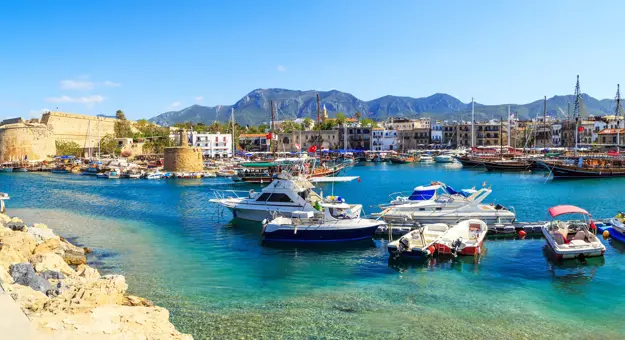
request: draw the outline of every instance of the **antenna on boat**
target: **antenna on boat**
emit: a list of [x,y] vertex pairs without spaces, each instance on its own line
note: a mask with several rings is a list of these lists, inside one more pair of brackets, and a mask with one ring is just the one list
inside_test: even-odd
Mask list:
[[270,100],[271,110],[271,120],[270,145],[271,151],[275,162],[276,157],[275,154],[275,150],[273,140],[274,136],[273,135],[275,131],[274,110],[273,100]]
[[234,112],[234,108],[231,108],[231,112],[232,128],[232,157],[234,158],[236,153],[235,134],[235,123]]
[[544,102],[543,121],[543,134],[544,132],[543,139],[543,148],[546,148],[547,135],[548,135],[546,128],[546,119],[547,103],[547,99],[545,95],[544,98]]
[[321,135],[320,116],[320,97],[318,93],[316,94],[317,104],[317,127],[318,131],[317,142],[317,150],[315,150],[319,152],[319,159],[320,167],[322,164],[321,148],[320,141]]

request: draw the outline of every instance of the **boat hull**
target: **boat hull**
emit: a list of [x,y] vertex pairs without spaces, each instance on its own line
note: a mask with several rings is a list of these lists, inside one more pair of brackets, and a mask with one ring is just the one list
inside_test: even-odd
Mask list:
[[531,163],[523,164],[510,164],[491,162],[484,162],[484,166],[486,167],[487,171],[509,171],[513,172],[528,171],[532,169],[532,165]]
[[480,168],[484,167],[484,162],[482,161],[475,160],[469,159],[457,158],[457,160],[464,166],[462,167],[476,168]]
[[[473,246],[467,246],[458,251],[456,255],[470,256],[480,254],[483,243],[483,237],[478,244]],[[453,254],[453,250],[447,245],[442,243],[436,243],[436,250],[438,254]]]
[[612,171],[606,168],[605,171],[589,170],[581,168],[577,168],[556,166],[549,166],[549,167],[554,179],[572,179],[595,178],[624,177],[625,177],[625,171]]
[[396,225],[406,224],[410,225],[416,222],[423,224],[427,224],[444,223],[449,225],[457,223],[460,220],[470,218],[476,218],[482,220],[489,225],[492,225],[498,223],[512,223],[515,219],[515,214],[507,210],[502,210],[501,212],[477,214],[477,212],[455,213],[431,213],[422,215],[408,214],[387,214],[382,217],[388,223]]
[[273,219],[271,212],[275,212],[280,215],[287,217],[291,217],[292,212],[306,210],[300,206],[271,207],[271,210],[267,210],[267,207],[263,206],[255,207],[248,205],[243,206],[226,206],[232,213],[235,218],[252,221],[260,222],[266,219]]
[[561,249],[556,246],[555,242],[545,227],[543,227],[542,230],[543,235],[549,248],[554,254],[557,259],[562,260],[566,260],[580,258],[580,256],[587,257],[598,257],[603,256],[606,249],[605,246],[593,248],[589,247],[573,248],[565,249]]
[[7,172],[5,173],[12,172],[13,172],[13,168],[2,168],[1,170],[0,168],[0,173],[3,172]]
[[282,226],[277,229],[270,232],[266,231],[263,232],[264,242],[295,242],[312,243],[335,242],[347,242],[371,239],[379,226],[384,224],[381,223],[362,227],[347,228],[325,227],[317,225],[307,226],[300,226],[296,228],[293,226]]

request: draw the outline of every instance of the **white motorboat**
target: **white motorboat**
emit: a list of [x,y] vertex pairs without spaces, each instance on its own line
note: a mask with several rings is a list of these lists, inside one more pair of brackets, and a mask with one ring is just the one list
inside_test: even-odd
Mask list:
[[450,155],[446,154],[441,154],[434,157],[434,161],[437,163],[450,163],[454,162],[454,158]]
[[136,173],[136,172],[134,173],[128,173],[128,178],[133,179],[137,179],[141,178],[142,174],[140,173]]
[[[603,256],[606,248],[595,235],[596,227],[590,214],[585,209],[570,205],[560,205],[549,208],[548,212],[552,219],[551,221],[542,226],[542,232],[550,249],[553,251],[557,259],[569,259],[591,257]],[[557,220],[556,217],[570,214],[583,216],[581,220]]]
[[460,222],[451,227],[440,239],[436,241],[436,250],[438,254],[465,255],[473,255],[480,254],[483,241],[488,231],[488,226],[484,221],[477,219],[468,219]]
[[387,222],[393,224],[406,224],[413,225],[417,223],[424,224],[443,223],[451,225],[462,219],[474,218],[482,220],[489,224],[502,223],[512,223],[515,219],[515,213],[511,210],[500,205],[488,204],[482,204],[483,200],[493,191],[489,188],[467,189],[457,191],[442,182],[433,182],[430,186],[417,186],[409,196],[397,196],[393,198],[389,205],[385,206],[383,211],[373,215],[380,216]]
[[361,218],[362,206],[358,204],[352,205],[346,203],[340,197],[330,197],[319,203],[321,211],[293,211],[290,217],[279,216],[270,221],[264,220],[262,233],[264,241],[269,242],[310,242],[314,243],[327,242],[344,242],[371,239],[379,226],[387,225],[384,221]]
[[399,239],[388,244],[387,248],[389,253],[394,256],[419,257],[426,257],[432,255],[435,251],[435,244],[449,229],[448,225],[441,223],[435,224],[427,224],[420,228],[412,231],[404,235]]
[[214,191],[218,197],[209,201],[218,204],[232,211],[234,217],[254,221],[261,221],[272,218],[272,212],[289,218],[294,211],[318,211],[315,207],[323,198],[313,191],[314,185],[303,176],[294,177],[287,174],[280,174],[266,187],[260,192],[255,192],[251,190],[244,195],[239,196],[239,192],[230,190],[228,191]]
[[155,173],[151,173],[146,176],[146,179],[151,180],[162,179],[164,175],[163,173],[157,172],[153,172]]
[[420,156],[420,163],[433,163],[434,161],[434,157],[431,157],[433,156],[426,154],[424,154]]

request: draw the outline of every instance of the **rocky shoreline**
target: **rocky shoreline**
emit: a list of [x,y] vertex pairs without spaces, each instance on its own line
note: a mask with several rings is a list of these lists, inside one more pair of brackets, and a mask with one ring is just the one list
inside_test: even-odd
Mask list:
[[169,312],[165,309],[154,305],[149,301],[143,298],[126,294],[128,286],[123,275],[100,275],[98,271],[87,264],[86,254],[91,251],[87,248],[77,247],[55,233],[44,224],[25,225],[23,221],[18,218],[0,214],[0,285],[17,302],[34,326],[39,336],[48,339],[83,339],[87,336],[94,336],[98,338],[133,339],[192,339],[192,336],[178,332],[169,320]]

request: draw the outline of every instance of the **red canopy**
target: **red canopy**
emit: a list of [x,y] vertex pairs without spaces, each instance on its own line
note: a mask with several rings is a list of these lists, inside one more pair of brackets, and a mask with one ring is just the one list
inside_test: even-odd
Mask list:
[[559,216],[559,215],[575,213],[584,214],[590,216],[590,214],[585,210],[581,208],[575,206],[569,205],[557,205],[559,206],[555,206],[548,209],[549,214],[553,217]]

